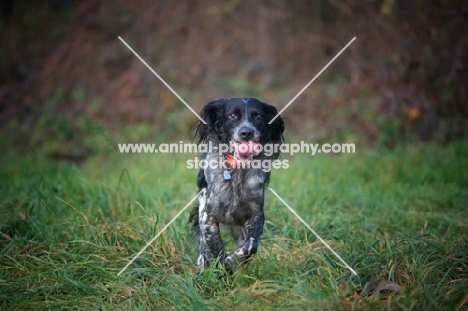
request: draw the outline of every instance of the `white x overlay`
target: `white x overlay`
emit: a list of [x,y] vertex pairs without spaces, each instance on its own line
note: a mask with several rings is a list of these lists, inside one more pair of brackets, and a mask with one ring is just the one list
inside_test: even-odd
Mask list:
[[167,82],[142,59],[125,41],[119,36],[119,40],[140,60],[160,81],[178,98],[182,101],[185,106],[199,119],[202,123],[207,124],[191,106],[187,104],[185,100],[175,92]]
[[354,275],[358,275],[357,274],[354,269],[353,269],[343,260],[341,256],[334,251],[329,244],[318,235],[308,224],[304,219],[299,216],[297,212],[286,203],[272,188],[267,188],[291,211],[311,232],[336,256]]
[[193,197],[190,201],[177,215],[172,218],[170,222],[165,225],[157,234],[157,235],[150,240],[132,259],[132,260],[128,262],[126,266],[116,275],[119,276],[138,258],[155,240],[173,223],[189,206],[190,206],[200,194],[206,191],[204,187],[198,194]]
[[270,124],[282,113],[291,105],[293,101],[294,101],[317,79],[328,67],[332,63],[340,56],[342,52],[348,48],[356,38],[357,37],[354,37],[334,58],[326,64],[324,68],[306,85],[302,88],[300,92],[293,98],[290,101],[285,107],[278,112],[276,116],[272,119],[270,121],[268,124]]
[[[190,202],[159,231],[156,236],[151,239],[127,264],[116,276],[119,276],[143,253],[166,229],[190,206],[200,194],[207,190],[204,188],[190,200]],[[319,239],[319,241],[325,245],[355,276],[357,274],[354,269],[349,266],[341,257],[341,256],[334,251],[328,243],[324,240],[300,217],[298,213],[287,204],[272,188],[268,188],[304,225]],[[156,73],[127,43],[119,36],[119,40],[155,75],[175,96],[181,100],[184,104],[202,123],[207,124],[191,106],[186,103],[183,98],[178,95],[163,78]],[[291,99],[289,103],[282,109],[277,114],[268,124],[270,124],[291,105],[293,101],[297,99],[328,67],[332,63],[349,47],[356,38],[355,36],[333,59],[329,61],[321,71],[305,86],[301,90],[295,97]]]

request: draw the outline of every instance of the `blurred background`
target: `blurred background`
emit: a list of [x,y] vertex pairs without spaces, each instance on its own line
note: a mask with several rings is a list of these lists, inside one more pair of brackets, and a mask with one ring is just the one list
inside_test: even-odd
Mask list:
[[311,142],[352,142],[363,145],[388,147],[417,142],[435,141],[442,143],[467,137],[468,133],[468,4],[461,0],[402,1],[392,0],[354,0],[252,1],[238,0],[216,1],[118,1],[4,0],[0,6],[0,122],[1,144],[23,150],[37,149],[54,158],[81,160],[97,151],[96,136],[115,141],[155,142],[189,140],[197,118],[118,40],[119,35],[198,112],[209,101],[223,97],[255,97],[280,109],[354,37],[358,38],[284,113],[288,135],[298,136]]

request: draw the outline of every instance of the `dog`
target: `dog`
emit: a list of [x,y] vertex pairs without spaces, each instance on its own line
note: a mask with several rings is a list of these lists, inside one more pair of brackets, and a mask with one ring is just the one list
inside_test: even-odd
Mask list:
[[[283,133],[285,128],[283,119],[278,116],[272,123],[268,124],[277,114],[276,108],[253,98],[233,98],[231,99],[221,99],[208,103],[202,110],[200,115],[206,123],[199,121],[195,128],[195,139],[198,144],[209,144],[214,147],[200,156],[208,163],[220,163],[216,168],[211,165],[199,169],[197,180],[197,186],[201,192],[198,205],[194,207],[190,214],[189,221],[193,223],[192,232],[198,241],[199,253],[197,264],[202,270],[208,267],[211,259],[218,259],[224,266],[227,272],[231,273],[240,265],[247,263],[257,250],[265,219],[263,210],[265,190],[270,178],[270,171],[250,165],[256,161],[272,161],[279,158],[279,148],[273,152],[267,154],[259,149],[259,145],[272,144],[280,145],[284,142]],[[232,253],[226,255],[224,245],[220,235],[220,225],[226,226],[229,232],[236,243],[237,247]],[[220,153],[221,147],[230,145],[230,152]]]

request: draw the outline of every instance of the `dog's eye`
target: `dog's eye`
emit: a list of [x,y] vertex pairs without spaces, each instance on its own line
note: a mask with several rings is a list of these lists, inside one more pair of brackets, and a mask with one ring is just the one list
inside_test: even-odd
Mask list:
[[238,116],[236,115],[238,114],[232,113],[228,115],[228,118],[232,120],[238,119],[237,118]]
[[259,114],[254,114],[253,118],[255,118],[253,119],[259,121],[263,119],[263,116]]

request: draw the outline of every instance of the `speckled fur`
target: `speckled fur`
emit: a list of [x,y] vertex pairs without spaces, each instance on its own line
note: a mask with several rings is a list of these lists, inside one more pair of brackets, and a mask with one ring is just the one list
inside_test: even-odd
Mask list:
[[[230,168],[231,179],[227,180],[223,177],[224,167],[200,169],[197,180],[199,190],[206,188],[205,192],[199,197],[199,204],[191,212],[189,221],[193,222],[193,232],[198,241],[199,251],[198,265],[202,268],[208,267],[211,259],[218,258],[224,265],[227,271],[232,272],[240,264],[244,263],[257,251],[259,240],[263,230],[264,218],[263,206],[264,202],[264,191],[269,181],[270,173],[258,168]],[[283,142],[282,134],[284,130],[283,120],[279,117],[270,125],[266,124],[278,113],[274,107],[261,102],[255,99],[245,99],[235,98],[217,100],[206,105],[201,113],[202,117],[208,124],[198,123],[195,136],[198,143],[207,143],[211,141],[215,147],[219,143],[228,144],[231,140],[240,141],[247,141],[239,135],[241,130],[247,128],[251,130],[252,136],[248,139],[260,144],[274,143],[279,144]],[[233,252],[226,255],[223,241],[220,236],[220,225],[226,226],[236,243],[237,247]],[[278,158],[279,152],[266,157],[263,152],[252,159],[273,161]],[[219,161],[220,156],[217,151],[201,155],[204,159]],[[228,116],[234,113],[239,117],[232,121]],[[259,113],[263,118],[258,120]]]

